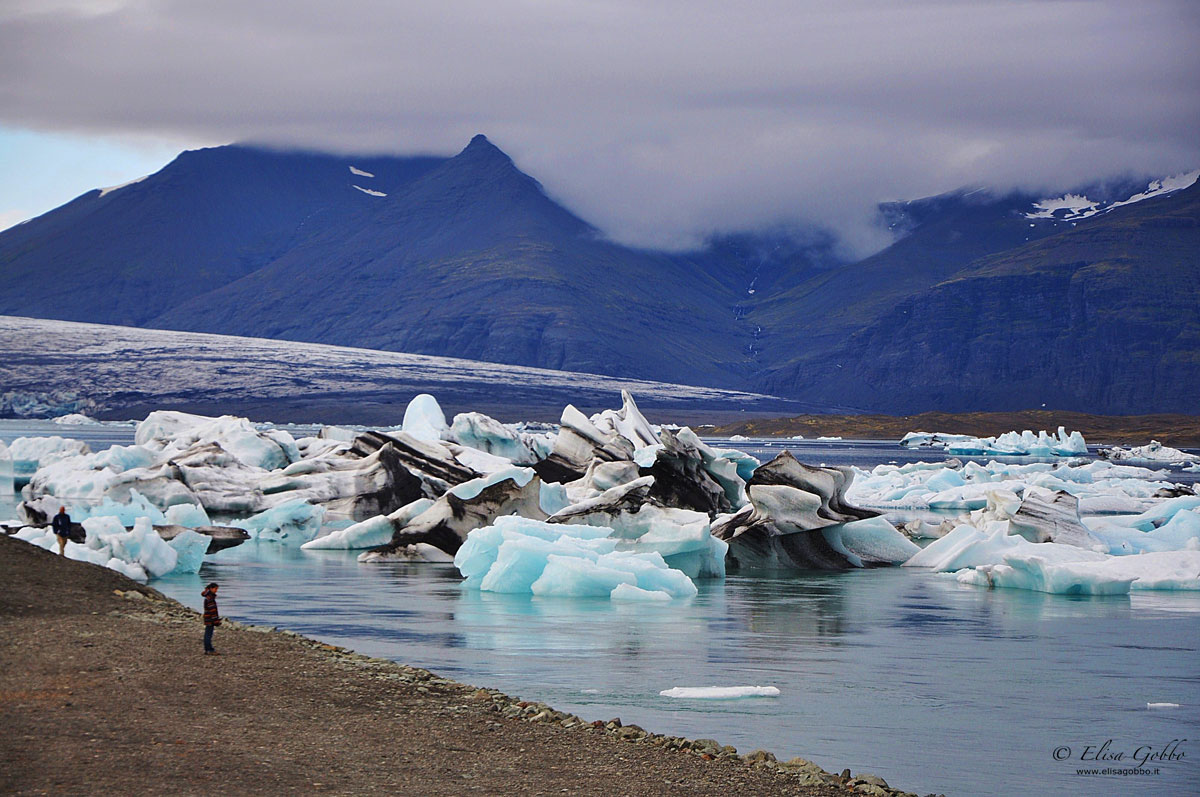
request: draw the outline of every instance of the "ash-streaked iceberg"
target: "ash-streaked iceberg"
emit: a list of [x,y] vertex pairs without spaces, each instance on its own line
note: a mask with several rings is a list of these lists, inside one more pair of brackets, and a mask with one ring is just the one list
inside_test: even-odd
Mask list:
[[1100,450],[1100,456],[1113,461],[1143,461],[1178,464],[1187,463],[1197,459],[1200,455],[1188,453],[1182,450],[1162,445],[1158,440],[1151,440],[1151,442],[1143,446],[1126,448],[1114,447]]

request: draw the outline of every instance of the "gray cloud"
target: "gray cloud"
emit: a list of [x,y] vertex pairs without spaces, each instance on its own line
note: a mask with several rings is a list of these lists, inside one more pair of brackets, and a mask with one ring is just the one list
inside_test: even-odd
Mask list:
[[932,194],[967,184],[1047,189],[1122,174],[1166,174],[1200,166],[1199,4],[1116,0],[966,0],[799,2],[625,2],[621,0],[410,3],[364,0],[251,3],[223,0],[13,0],[0,9],[0,122],[51,130],[169,135],[203,143],[250,140],[350,151],[451,153],[483,131],[558,198],[618,239],[639,244],[684,245],[711,231],[799,221],[830,224],[861,250],[882,243],[868,223],[876,201]]

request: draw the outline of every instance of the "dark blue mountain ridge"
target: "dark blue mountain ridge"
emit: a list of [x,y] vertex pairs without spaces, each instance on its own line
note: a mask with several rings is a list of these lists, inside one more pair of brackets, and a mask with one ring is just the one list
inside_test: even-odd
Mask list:
[[[113,191],[93,190],[55,210],[0,233],[0,270],[13,291],[0,300],[5,312],[38,317],[140,326],[181,301],[258,270],[322,228],[334,228],[346,223],[376,199],[352,186],[369,182],[375,190],[390,192],[434,168],[445,159],[372,157],[351,159],[319,153],[293,153],[233,145],[185,152],[157,173]],[[376,177],[364,178],[350,173],[348,162]]]
[[460,357],[624,376],[673,374],[707,386],[736,379],[745,383],[743,344],[732,324],[734,297],[716,280],[685,258],[625,248],[601,238],[595,229],[550,199],[536,181],[519,171],[508,157],[479,135],[462,152],[400,187],[343,223],[323,227],[262,268],[175,305],[148,322],[147,326],[259,336]]
[[[8,289],[0,299],[0,313],[328,343],[775,393],[832,406],[888,411],[923,409],[1022,409],[1050,399],[1064,408],[1106,412],[1177,411],[1195,395],[1200,376],[1177,366],[1197,357],[1191,317],[1160,295],[1195,266],[1195,210],[1181,191],[1106,212],[1076,199],[1034,207],[1044,196],[973,189],[880,206],[881,225],[892,229],[894,243],[865,259],[848,263],[833,235],[817,230],[774,230],[716,235],[699,251],[669,254],[618,245],[557,202],[482,135],[454,157],[365,157],[230,146],[185,153],[156,174],[117,190],[93,191],[37,219],[0,233],[0,273]],[[1023,292],[1047,290],[1039,261],[1136,264],[1104,271],[1104,314],[1000,314],[991,303],[1031,307]],[[1076,189],[1104,206],[1145,188],[1143,182]],[[1068,354],[1089,361],[1065,389],[1057,390]],[[1184,378],[1131,389],[1171,363]],[[1051,340],[1057,352],[1053,369],[1039,359],[1038,347]],[[1141,267],[1163,286],[1126,285]],[[1013,267],[1001,272],[981,265],[1011,254]],[[1150,219],[1133,227],[1125,221],[1134,210]],[[937,390],[921,390],[922,380],[935,376]],[[1167,250],[1172,255],[1151,268],[1146,263]],[[1074,265],[1060,274],[1095,274]],[[964,367],[972,376],[954,387]]]

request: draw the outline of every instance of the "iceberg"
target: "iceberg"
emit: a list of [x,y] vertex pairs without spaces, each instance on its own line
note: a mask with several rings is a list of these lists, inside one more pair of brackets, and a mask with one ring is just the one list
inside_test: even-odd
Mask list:
[[198,572],[209,547],[211,540],[209,536],[197,532],[191,529],[184,529],[167,542],[175,550],[177,557],[176,566],[172,572],[181,573],[194,573]]
[[1196,455],[1185,452],[1179,449],[1164,446],[1156,440],[1152,440],[1148,445],[1124,449],[1117,447],[1100,450],[1100,456],[1113,461],[1140,460],[1169,463],[1183,464],[1195,459]]
[[986,530],[964,524],[904,562],[905,567],[928,567],[940,572],[955,573],[960,583],[992,587],[1004,587],[1062,594],[1101,595],[1126,594],[1131,590],[1200,590],[1200,549],[1115,556],[1070,545],[1050,542],[1035,543],[1010,533],[1007,522],[994,520]]
[[737,686],[725,687],[712,686],[708,687],[677,687],[660,691],[661,696],[672,698],[697,699],[732,699],[746,697],[775,697],[781,694],[777,687],[769,686]]
[[248,467],[272,470],[284,467],[300,458],[298,448],[290,434],[281,430],[257,431],[246,418],[227,416],[213,418],[174,411],[156,411],[150,413],[136,428],[135,443],[163,456],[169,456],[198,446],[215,445]]
[[[670,567],[659,553],[617,550],[621,541],[614,537],[614,531],[604,527],[547,523],[514,516],[497,518],[493,525],[472,531],[456,554],[454,562],[466,580],[466,587],[489,591],[563,597],[603,597],[619,600],[660,600],[695,596],[698,590],[687,575]],[[643,593],[659,593],[660,598]]]
[[901,466],[879,465],[869,471],[854,468],[855,480],[846,493],[858,505],[882,509],[976,510],[986,508],[988,491],[1005,489],[1020,495],[1030,486],[1069,493],[1079,499],[1080,514],[1137,513],[1157,503],[1163,491],[1173,490],[1176,486],[1165,480],[1166,472],[1096,460],[1083,463],[1070,460],[1064,462],[1019,464],[991,460],[984,464],[952,460],[945,463],[912,463]]
[[940,438],[950,438],[945,446],[948,453],[956,455],[981,455],[1035,457],[1042,458],[1085,455],[1087,451],[1086,441],[1078,431],[1067,433],[1064,427],[1060,426],[1054,435],[1041,430],[1035,435],[1030,429],[1021,432],[1011,431],[995,437],[962,439],[965,436],[934,434]]
[[9,455],[17,463],[35,463],[35,468],[67,458],[92,453],[86,443],[78,440],[56,436],[46,437],[22,437],[14,439],[8,446]]
[[431,498],[420,498],[386,516],[379,515],[319,537],[304,543],[301,547],[306,550],[331,549],[365,549],[384,545],[390,542],[396,529],[405,527],[435,503]]
[[947,448],[950,444],[964,443],[977,439],[970,435],[956,434],[939,432],[931,433],[920,431],[907,432],[900,441],[899,446],[906,448]]
[[512,467],[455,486],[414,517],[387,518],[394,532],[387,543],[360,556],[358,561],[367,562],[394,559],[427,559],[428,550],[419,546],[430,546],[443,552],[447,558],[454,556],[471,531],[488,525],[500,517],[512,514],[539,519],[546,517],[541,510],[541,484],[533,469]]
[[516,428],[501,423],[481,413],[472,412],[455,415],[448,435],[461,445],[508,460],[510,465],[534,465],[541,457],[538,452]]
[[836,569],[898,563],[912,554],[917,547],[874,511],[861,509],[850,504],[845,496],[855,474],[849,469],[814,467],[799,462],[786,450],[757,469],[749,482],[749,504],[736,512],[718,517],[713,524],[712,533],[729,544],[727,567],[738,569]]
[[311,504],[302,499],[293,499],[244,520],[235,521],[234,526],[246,530],[252,538],[301,545],[313,539],[321,529],[325,514],[325,507]]
[[194,504],[177,504],[167,508],[164,519],[166,524],[190,527],[210,526],[212,523],[208,515],[201,506]]
[[419,394],[410,401],[405,410],[402,425],[403,432],[419,440],[431,443],[438,443],[450,432],[444,414],[436,398],[429,394]]
[[[174,572],[197,572],[210,543],[210,537],[188,530],[181,531],[171,542],[164,541],[153,528],[149,518],[140,518],[127,530],[118,518],[109,515],[86,519],[82,523],[86,536],[85,543],[68,542],[64,550],[67,558],[107,567],[142,582]],[[25,527],[13,535],[18,539],[35,544],[47,550],[57,551],[57,542],[50,528]]]
[[983,586],[1014,588],[1060,594],[1081,594],[1094,595],[1125,594],[1131,590],[1200,590],[1200,551],[1149,553],[1112,557],[1099,561],[1065,562],[1055,564],[1035,555],[1005,556],[1003,563],[979,566],[956,575],[959,582]]
[[670,602],[672,596],[662,591],[644,589],[625,583],[616,586],[609,595],[612,601],[641,602]]
[[81,413],[70,413],[53,418],[51,422],[62,425],[100,425],[101,422]]

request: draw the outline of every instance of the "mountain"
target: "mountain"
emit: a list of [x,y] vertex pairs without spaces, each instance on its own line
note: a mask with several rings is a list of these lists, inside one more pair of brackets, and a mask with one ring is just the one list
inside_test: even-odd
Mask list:
[[923,409],[1002,410],[1040,406],[1107,412],[1185,411],[1200,386],[1195,306],[1196,236],[1195,174],[1149,184],[1118,183],[1074,189],[1052,198],[976,189],[879,206],[880,223],[892,231],[893,244],[865,259],[848,263],[831,234],[810,230],[778,230],[717,236],[696,252],[666,253],[619,246],[558,203],[486,138],[478,135],[456,157],[371,158],[229,146],[184,153],[160,172],[124,187],[90,192],[63,207],[0,234],[0,314],[106,323],[332,344],[769,393],[831,409],[905,412]]
[[539,185],[483,136],[477,136],[461,153],[399,188],[345,223],[325,227],[262,268],[174,306],[149,321],[148,326],[338,344],[660,380],[678,378],[709,385],[728,380],[744,358],[729,325],[733,302],[717,280],[676,257],[624,248],[606,241],[590,226],[550,199]]
[[354,187],[368,182],[375,190],[392,191],[436,167],[443,158],[355,158],[356,169],[376,175],[373,179],[352,174],[345,158],[313,153],[281,153],[239,145],[184,152],[160,172],[116,189],[94,190],[53,211],[0,233],[0,275],[17,289],[0,296],[0,313],[117,324],[144,325],[167,308],[256,271],[305,239],[314,228],[336,229],[377,199]]
[[[853,324],[841,318],[842,340],[802,350],[764,375],[762,389],[814,401],[833,396],[846,403],[904,413],[935,407],[945,411],[1008,410],[1036,407],[1128,414],[1143,408],[1159,412],[1195,412],[1200,362],[1200,183],[1190,187],[1111,209],[1040,237],[1035,228],[1027,243],[979,257],[942,275],[936,273],[904,294],[893,294],[882,304],[877,289],[851,307],[862,314]],[[804,307],[805,296],[773,310],[782,317]]]

